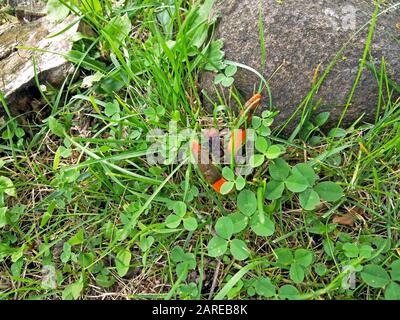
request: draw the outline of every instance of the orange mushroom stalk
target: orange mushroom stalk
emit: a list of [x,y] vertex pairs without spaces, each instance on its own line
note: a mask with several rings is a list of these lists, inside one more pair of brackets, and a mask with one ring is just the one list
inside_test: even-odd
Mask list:
[[[246,133],[245,129],[238,129],[233,132],[227,145],[227,149],[224,151],[229,155],[236,155],[241,148],[245,142],[246,138]],[[246,119],[247,124],[249,125],[251,121],[254,112],[260,104],[261,100],[261,94],[256,94],[246,102],[245,106],[245,110],[240,112],[240,116],[243,116],[243,112],[248,112]]]
[[[217,167],[211,163],[211,160],[207,152],[202,152],[201,147],[198,141],[193,141],[191,147],[191,151],[197,162],[197,164],[205,179],[213,188],[217,193],[221,193],[222,186],[226,181]],[[234,130],[224,151],[228,155],[236,154],[241,148],[245,142],[246,138],[246,130],[242,128],[240,129]],[[261,94],[256,94],[245,103],[245,111],[246,123],[250,124],[254,112],[260,104],[261,100]],[[211,129],[206,132],[206,136],[213,137],[218,136],[218,131]],[[243,110],[240,114],[241,118],[244,114]]]
[[209,162],[208,157],[204,156],[201,151],[201,145],[196,141],[192,141],[192,152],[197,161],[197,164],[205,179],[213,188],[217,193],[221,193],[221,187],[226,181],[216,166]]

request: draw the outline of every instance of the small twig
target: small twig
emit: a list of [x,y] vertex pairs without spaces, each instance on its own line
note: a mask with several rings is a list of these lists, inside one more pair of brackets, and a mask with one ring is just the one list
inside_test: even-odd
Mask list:
[[220,260],[218,260],[218,261],[214,275],[213,280],[210,291],[209,295],[208,300],[211,300],[213,294],[217,283],[218,278],[219,270],[222,264]]

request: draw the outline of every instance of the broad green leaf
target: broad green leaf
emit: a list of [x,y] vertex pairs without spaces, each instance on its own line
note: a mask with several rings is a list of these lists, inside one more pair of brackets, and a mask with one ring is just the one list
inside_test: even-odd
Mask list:
[[98,82],[103,78],[106,76],[102,73],[98,71],[95,74],[84,77],[82,81],[81,88],[89,88],[93,86],[94,84],[94,83]]
[[[190,202],[194,199],[199,195],[199,191],[197,187],[193,185],[189,188],[186,199],[189,203]],[[185,189],[184,185],[184,181],[181,185],[183,190]]]
[[20,219],[25,213],[26,206],[21,204],[16,204],[18,205],[14,205],[9,211],[9,219],[10,223],[15,224],[21,221],[20,220]]
[[181,262],[185,260],[185,253],[181,246],[175,246],[171,251],[171,260],[176,263]]
[[172,204],[172,208],[175,214],[180,217],[184,217],[187,211],[187,207],[185,203],[181,201],[176,201]]
[[19,277],[21,276],[22,268],[24,263],[24,259],[21,258],[19,259],[13,263],[12,264],[10,268],[11,274],[15,277]]
[[339,200],[339,199],[344,196],[342,188],[337,184],[333,182],[321,182],[314,187],[314,189],[319,195],[322,199],[329,202],[333,202]]
[[266,128],[270,127],[272,124],[273,123],[273,119],[271,118],[264,118],[262,121],[262,125]]
[[[211,42],[210,46],[209,46],[205,55],[205,60],[206,58],[207,63],[204,67],[205,70],[209,71],[213,71],[217,72],[225,68],[225,66],[224,61],[223,63],[225,53],[222,51],[223,45],[224,45],[222,40],[218,40]],[[222,79],[221,77],[221,81],[227,77],[224,74]]]
[[159,105],[157,106],[156,106],[155,110],[157,115],[161,116],[165,115],[166,110],[163,106]]
[[247,294],[249,297],[253,297],[256,293],[255,288],[251,286],[247,288]]
[[232,77],[236,74],[237,70],[237,67],[234,65],[228,65],[225,70],[225,73],[226,77]]
[[113,41],[117,42],[118,45],[121,45],[123,41],[127,38],[131,30],[131,22],[127,13],[125,13],[125,14],[121,16],[117,16],[111,19],[108,24],[104,27],[103,32],[105,32]]
[[234,188],[235,184],[235,182],[227,181],[221,186],[220,193],[223,195],[225,195],[229,193]]
[[272,180],[266,184],[266,198],[269,200],[276,200],[281,198],[285,187],[284,182],[273,180]]
[[269,127],[261,126],[263,127],[259,128],[258,133],[262,136],[267,137],[271,135],[271,129]]
[[268,119],[273,117],[274,112],[270,110],[264,110],[261,115],[262,115],[263,120],[264,119]]
[[279,248],[275,250],[274,249],[275,256],[276,254],[276,259],[277,263],[284,265],[288,265],[292,264],[294,258],[292,252],[289,248]]
[[370,264],[365,266],[361,272],[361,277],[364,282],[368,285],[374,288],[382,288],[389,284],[390,280],[389,274],[380,266],[374,264]]
[[394,282],[390,282],[390,284],[386,287],[385,292],[385,299],[388,300],[400,300],[400,285]]
[[176,265],[176,273],[178,277],[183,277],[183,279],[186,279],[188,272],[189,268],[190,270],[190,265],[189,261],[188,261],[184,260],[186,261],[181,262]]
[[289,191],[297,193],[299,193],[304,191],[309,187],[309,183],[305,180],[303,176],[298,174],[293,174],[289,176],[285,182],[285,184]]
[[236,183],[236,188],[239,192],[240,191],[244,188],[246,184],[246,180],[240,175],[236,178],[235,185]]
[[188,217],[188,218],[183,219],[183,225],[185,229],[189,231],[193,231],[196,230],[198,225],[197,222],[196,218],[192,217]]
[[71,10],[58,0],[48,0],[47,5],[47,19],[48,17],[50,21],[56,22],[60,22],[64,20],[69,14]]
[[228,243],[226,240],[217,236],[215,236],[209,241],[208,246],[208,250],[209,256],[213,257],[217,257],[221,256],[226,252]]
[[300,248],[301,249],[296,249],[294,253],[294,261],[304,267],[308,267],[312,263],[313,259],[313,252],[309,250]]
[[7,207],[3,207],[1,208],[0,209],[0,228],[1,228],[8,224],[7,219],[6,212],[7,214]]
[[248,223],[249,218],[241,213],[237,212],[230,215],[229,214],[229,218],[232,220],[233,226],[233,233],[235,234],[240,232],[244,230],[246,227]]
[[157,120],[157,114],[156,110],[152,107],[149,107],[144,110],[144,114],[150,119],[153,120]]
[[93,262],[94,262],[96,257],[94,253],[92,252],[84,253],[86,252],[81,252],[78,257],[78,259],[80,266],[84,268],[89,270],[89,271],[93,270]]
[[81,228],[78,232],[78,233],[73,236],[68,242],[71,246],[78,245],[78,244],[82,244],[84,241],[84,230]]
[[247,190],[242,190],[239,194],[237,200],[237,205],[239,210],[244,214],[248,216],[249,216],[253,215],[257,208],[257,201],[254,192]]
[[62,293],[62,299],[65,300],[77,300],[80,296],[83,289],[83,277],[81,276],[79,280],[73,283],[66,286]]
[[261,154],[255,154],[250,157],[249,162],[251,167],[256,168],[260,166],[264,163],[265,159],[265,156]]
[[359,249],[359,253],[360,257],[366,258],[367,259],[371,258],[373,249],[371,249],[373,248],[369,245],[363,244],[365,245],[361,245]]
[[183,261],[184,262],[188,264],[188,270],[192,270],[196,268],[196,260],[194,254],[188,252],[184,254]]
[[271,160],[276,159],[282,154],[282,149],[277,145],[273,145],[271,146],[270,146],[265,154],[266,157]]
[[309,186],[313,186],[318,178],[318,177],[315,173],[314,169],[309,165],[305,163],[300,163],[298,164],[292,168],[292,172],[293,174],[297,174],[305,178]]
[[48,119],[48,124],[50,131],[54,134],[59,137],[64,137],[65,133],[64,132],[64,128],[62,124],[56,119],[52,116],[51,115]]
[[131,257],[131,253],[128,249],[124,248],[123,248],[118,251],[118,252],[115,259],[116,269],[119,276],[122,277],[126,275],[129,269],[130,265]]
[[321,263],[318,263],[314,265],[314,269],[317,275],[322,276],[324,276],[328,271],[327,266],[326,268],[325,264]]
[[155,240],[153,236],[147,236],[149,237],[144,237],[140,239],[139,245],[140,249],[144,252],[148,251],[154,242],[154,240]]
[[177,216],[178,215],[172,214],[166,217],[165,223],[167,227],[173,229],[177,228],[180,224],[182,220],[182,218]]
[[320,203],[320,199],[318,195],[315,191],[311,189],[307,189],[299,195],[300,203],[303,209],[308,210],[314,210]]
[[359,249],[357,245],[352,243],[345,243],[342,248],[343,248],[345,256],[349,258],[353,258],[358,257],[359,253]]
[[190,46],[194,46],[200,48],[204,43],[207,40],[209,23],[213,23],[215,20],[215,18],[211,16],[212,8],[214,4],[215,0],[205,0],[201,6],[199,6],[196,12],[197,15],[196,18],[193,22],[193,28],[188,32],[191,37],[191,41]]
[[341,128],[333,128],[333,130],[332,128],[328,134],[328,137],[335,138],[340,138],[345,137],[347,133],[345,132],[347,131]]
[[258,129],[261,125],[262,120],[261,119],[261,118],[257,116],[253,116],[252,121],[252,126],[254,129]]
[[193,298],[197,296],[198,294],[198,289],[196,284],[192,282],[187,285],[181,285],[179,289],[180,290],[180,294],[189,297],[193,297]]
[[290,172],[290,167],[287,163],[287,162],[282,159],[279,158],[272,161],[269,166],[269,171],[270,175],[274,180],[279,181],[285,181],[288,176]]
[[267,140],[263,137],[257,137],[256,141],[255,142],[255,148],[260,152],[264,154],[265,153],[266,153],[269,147],[269,144]]
[[260,296],[262,296],[268,298],[274,297],[276,293],[276,289],[275,287],[272,283],[270,279],[265,277],[260,277],[262,278],[257,279],[255,283],[255,287],[256,293]]
[[232,220],[228,217],[222,217],[218,219],[215,225],[215,228],[216,232],[221,238],[228,239],[232,236],[234,227],[233,224]]
[[278,289],[278,294],[281,299],[296,300],[299,298],[299,294],[298,289],[291,285],[285,285]]
[[115,284],[116,280],[113,276],[110,276],[102,274],[98,274],[95,279],[96,280],[96,284],[100,286],[105,288],[109,288]]
[[232,85],[234,82],[234,78],[232,77],[228,77],[224,78],[221,82],[221,85],[228,88],[228,87],[232,86]]
[[275,225],[273,221],[269,218],[265,216],[264,221],[265,222],[261,223],[259,218],[258,215],[256,215],[252,217],[251,226],[252,231],[259,236],[267,237],[273,235],[274,231],[275,231]]
[[396,281],[400,281],[400,260],[396,260],[390,265],[391,271],[390,273],[391,275],[392,280]]
[[230,167],[224,167],[222,170],[222,174],[225,179],[229,181],[234,181],[235,179],[235,175],[233,171]]
[[61,255],[60,254],[60,259],[63,263],[67,263],[70,260],[71,256],[71,245],[67,242],[66,241],[63,245],[63,251]]
[[[166,6],[157,14],[157,17],[163,29],[164,33],[166,37],[167,38],[171,37],[172,30],[173,26],[171,23],[172,17],[174,16],[175,12],[175,7],[173,6],[168,7],[168,2],[166,2]],[[168,0],[171,5],[171,0]]]
[[60,156],[63,158],[67,158],[71,156],[72,154],[72,150],[69,148],[63,147],[65,146],[60,146]]
[[227,77],[223,74],[217,74],[214,79],[214,84],[219,84]]
[[25,244],[24,244],[18,248],[15,248],[14,251],[11,256],[11,261],[14,262],[18,261],[19,259],[23,257],[24,253],[25,250],[27,245]]
[[120,112],[119,104],[117,103],[107,102],[105,106],[105,108],[104,113],[107,115],[105,116],[111,117],[116,114]]
[[16,190],[12,181],[10,178],[4,176],[0,176],[0,193],[4,193],[3,192],[8,195],[14,197],[16,197]]
[[330,114],[329,112],[323,112],[319,114],[318,114],[315,119],[315,123],[317,127],[321,127],[322,126],[328,121]]
[[291,279],[296,283],[302,283],[304,280],[305,275],[303,266],[297,263],[293,263],[290,268],[289,273]]
[[247,247],[245,242],[241,240],[235,239],[231,241],[230,246],[230,250],[234,258],[241,261],[247,259],[249,256],[249,250]]

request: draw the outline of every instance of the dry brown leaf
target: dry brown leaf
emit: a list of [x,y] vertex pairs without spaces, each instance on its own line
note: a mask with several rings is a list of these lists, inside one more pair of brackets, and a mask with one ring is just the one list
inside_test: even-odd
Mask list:
[[335,215],[333,218],[333,223],[337,223],[338,224],[347,226],[351,227],[354,226],[355,221],[354,216],[353,214],[349,213],[346,214],[342,216]]
[[362,220],[365,224],[365,220],[363,217],[365,216],[365,212],[362,208],[355,206],[354,206],[350,208],[345,208],[347,209],[347,213],[341,216],[337,215],[334,216],[332,221],[335,223],[346,226],[353,227],[357,218]]
[[355,216],[357,216],[361,218],[366,216],[366,212],[361,208],[356,206],[351,207],[353,208],[347,208],[348,212]]

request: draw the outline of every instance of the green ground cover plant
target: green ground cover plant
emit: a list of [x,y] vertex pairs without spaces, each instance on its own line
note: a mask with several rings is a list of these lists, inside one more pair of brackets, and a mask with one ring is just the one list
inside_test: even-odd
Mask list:
[[[255,131],[255,151],[249,166],[252,172],[249,176],[237,172],[238,164],[218,165],[226,181],[218,195],[205,181],[196,165],[189,161],[190,152],[180,161],[149,162],[146,153],[153,142],[147,136],[155,129],[167,130],[171,120],[176,122],[179,130],[192,129],[198,131],[210,126],[222,129],[234,129],[239,119],[221,94],[211,115],[204,109],[198,83],[199,73],[206,70],[216,72],[215,85],[230,89],[237,102],[243,105],[249,97],[242,97],[235,88],[234,76],[239,68],[249,68],[237,62],[225,60],[222,40],[212,37],[216,18],[212,10],[213,0],[197,1],[169,0],[162,1],[48,0],[48,11],[53,20],[60,20],[71,14],[88,29],[76,35],[73,50],[64,56],[76,66],[76,74],[68,78],[61,89],[40,87],[47,105],[39,111],[27,110],[26,114],[12,116],[9,107],[0,93],[0,101],[6,113],[0,127],[0,299],[367,299],[400,299],[400,152],[400,101],[397,97],[398,84],[387,76],[384,59],[375,66],[369,50],[379,7],[372,18],[359,72],[375,70],[380,89],[375,123],[367,124],[360,121],[347,129],[339,126],[327,133],[322,129],[330,113],[315,111],[314,94],[323,81],[323,77],[313,85],[307,98],[299,107],[301,122],[289,138],[281,134],[286,124],[274,124],[273,98],[269,100],[267,82],[260,76],[260,88],[265,96],[262,104],[263,112],[254,116],[249,127]],[[176,151],[176,146],[165,137],[166,151]],[[178,149],[186,143],[178,140]]]

